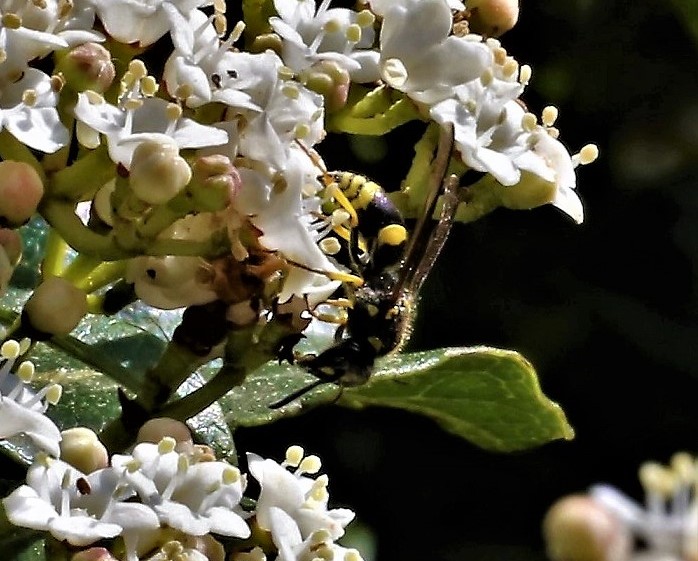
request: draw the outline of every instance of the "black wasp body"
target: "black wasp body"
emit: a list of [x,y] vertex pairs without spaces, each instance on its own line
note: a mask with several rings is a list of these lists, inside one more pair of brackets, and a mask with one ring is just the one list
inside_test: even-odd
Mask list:
[[[319,354],[296,357],[296,362],[319,379],[271,406],[277,408],[287,404],[323,383],[336,383],[342,386],[357,386],[365,383],[371,375],[376,359],[399,349],[409,335],[415,298],[423,281],[431,268],[448,235],[458,203],[455,178],[444,179],[454,142],[451,129],[441,132],[438,150],[433,162],[429,193],[425,208],[409,240],[403,217],[380,186],[366,177],[348,172],[324,173],[323,214],[329,216],[338,211],[348,214],[347,226],[335,226],[329,235],[336,239],[334,258],[353,273],[342,282],[340,300],[347,303],[346,322],[338,329],[335,344]],[[436,224],[432,219],[439,194],[444,195],[441,216]]]

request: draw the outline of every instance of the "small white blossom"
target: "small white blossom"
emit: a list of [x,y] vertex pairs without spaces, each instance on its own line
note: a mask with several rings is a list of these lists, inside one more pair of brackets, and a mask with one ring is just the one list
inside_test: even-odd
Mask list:
[[44,414],[50,403],[56,403],[60,397],[61,389],[57,384],[49,384],[38,392],[34,392],[26,384],[33,377],[34,367],[31,362],[25,361],[17,369],[17,375],[10,372],[21,353],[21,345],[12,339],[4,342],[0,348],[0,438],[5,439],[20,434],[25,434],[38,446],[54,456],[59,456],[60,432],[56,425]]
[[684,561],[698,558],[698,497],[695,493],[698,488],[698,460],[684,453],[674,455],[670,466],[648,463],[643,465],[640,470],[640,478],[646,493],[646,504],[644,508],[611,486],[601,485],[593,487],[590,492],[591,498],[616,516],[639,538],[646,544],[647,550],[638,552],[637,557],[647,560]]

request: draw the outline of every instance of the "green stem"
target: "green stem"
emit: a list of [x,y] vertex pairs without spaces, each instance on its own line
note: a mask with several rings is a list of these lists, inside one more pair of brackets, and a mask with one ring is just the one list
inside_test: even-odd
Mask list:
[[75,283],[77,287],[83,290],[89,295],[103,287],[108,285],[124,276],[126,268],[126,261],[118,261],[102,263],[91,271],[87,276]]
[[421,119],[416,106],[407,98],[402,98],[394,103],[384,112],[368,118],[357,118],[352,115],[351,110],[343,110],[328,116],[327,130],[333,132],[342,132],[351,134],[370,135],[382,135],[408,122]]
[[88,200],[92,198],[99,188],[116,176],[116,166],[110,159],[106,145],[104,144],[75,161],[72,165],[57,172],[52,176],[49,191],[51,196],[75,201]]
[[46,175],[44,170],[40,163],[28,147],[19,141],[10,133],[5,129],[0,132],[0,159],[7,160],[21,161],[31,166],[37,173],[41,179],[45,187],[46,185]]
[[[62,277],[77,286],[84,279],[96,268],[102,263],[102,260],[90,256],[79,254],[70,263],[61,274]],[[55,230],[51,228],[50,232],[55,232]]]
[[[363,86],[359,91],[356,86],[352,86],[352,93],[347,107],[352,117],[359,118],[364,118],[373,117],[378,114],[384,113],[389,110],[394,101],[391,96],[391,91],[385,86],[379,86],[368,92]],[[355,95],[361,96],[352,104]]]
[[65,268],[65,264],[70,248],[60,234],[54,229],[49,229],[46,246],[41,268],[42,274],[45,279],[51,276],[60,276]]
[[171,402],[159,411],[159,415],[173,418],[184,421],[195,415],[222,397],[233,388],[240,385],[250,373],[276,357],[278,347],[282,339],[291,333],[291,329],[281,322],[272,321],[264,329],[257,340],[255,327],[231,332],[226,347],[226,352],[223,366],[215,376],[201,388],[176,401]]
[[405,217],[417,217],[423,206],[427,193],[431,171],[431,163],[433,159],[435,148],[438,142],[439,134],[439,125],[435,123],[431,123],[427,128],[420,140],[414,146],[415,154],[408,172],[405,178],[403,192],[406,196],[407,208],[400,208],[404,213]]

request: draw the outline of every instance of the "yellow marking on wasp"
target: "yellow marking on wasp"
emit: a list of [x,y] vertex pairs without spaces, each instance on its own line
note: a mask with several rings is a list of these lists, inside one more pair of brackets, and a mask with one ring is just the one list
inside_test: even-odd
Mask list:
[[365,209],[373,200],[377,192],[381,189],[379,185],[369,180],[368,182],[364,183],[356,197],[353,200],[353,206],[357,209]]
[[404,226],[397,224],[391,224],[382,228],[378,233],[378,242],[381,246],[384,244],[392,246],[398,246],[407,240],[407,231]]
[[341,272],[342,271],[332,272],[328,271],[323,273],[331,280],[337,280],[335,281],[345,282],[357,286],[361,286],[364,284],[364,280],[361,277],[347,273]]

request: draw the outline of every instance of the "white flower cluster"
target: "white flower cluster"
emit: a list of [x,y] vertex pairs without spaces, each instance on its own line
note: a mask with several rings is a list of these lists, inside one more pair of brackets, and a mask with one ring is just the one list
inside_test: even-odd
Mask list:
[[[318,178],[318,162],[307,153],[324,138],[326,112],[344,106],[354,85],[382,85],[412,103],[420,118],[454,128],[457,153],[466,167],[491,175],[502,186],[515,186],[533,177],[552,193],[536,204],[553,203],[579,222],[584,216],[575,188],[574,167],[596,157],[592,147],[572,157],[557,139],[554,108],[544,110],[542,125],[518,101],[531,74],[508,55],[497,40],[470,33],[460,18],[465,7],[456,0],[372,0],[359,10],[330,7],[331,0],[274,0],[266,43],[255,53],[235,49],[245,27],[241,22],[226,36],[225,2],[200,0],[43,0],[39,2],[0,1],[0,123],[19,141],[38,151],[53,152],[68,145],[72,119],[84,156],[106,142],[109,156],[127,182],[135,199],[122,195],[119,178],[109,180],[100,190],[75,195],[81,200],[93,198],[93,213],[116,232],[121,246],[139,250],[139,241],[151,235],[183,242],[203,242],[225,228],[234,256],[239,262],[249,254],[249,227],[256,229],[256,244],[283,257],[288,267],[278,297],[283,301],[294,295],[310,297],[310,302],[320,302],[336,289],[339,265],[326,255],[320,242],[327,230],[342,228],[346,212],[323,216],[322,201],[330,196]],[[205,303],[221,297],[212,285],[209,265],[194,255],[132,258],[126,278],[145,302],[165,309]],[[235,166],[241,188],[232,192],[225,211],[194,207],[188,215],[158,230],[163,214],[156,209],[171,202],[196,180],[186,166],[202,155],[224,157]],[[134,55],[168,35],[174,45],[160,76],[151,76],[142,61],[134,59],[117,75],[108,52],[97,44],[108,39]],[[159,218],[137,232],[118,236],[119,227],[150,210]],[[53,53],[58,62],[52,77],[30,64]],[[148,156],[135,158],[144,143]]]
[[0,348],[0,439],[7,439],[22,434],[26,435],[40,448],[55,456],[59,454],[60,431],[53,422],[44,414],[50,404],[56,404],[61,396],[62,390],[59,384],[49,384],[36,393],[28,386],[34,375],[34,365],[28,360],[19,364],[13,373],[12,370],[18,358],[26,352],[29,345],[27,339],[20,342],[11,339],[4,342]]
[[651,462],[641,465],[639,475],[646,494],[644,507],[609,485],[595,485],[587,495],[572,495],[559,500],[550,510],[543,525],[549,555],[555,561],[574,559],[602,561],[693,561],[698,559],[698,459],[686,453],[677,453],[672,457],[670,465],[666,466]]
[[[187,443],[177,442],[173,437],[165,437],[158,443],[142,442],[128,455],[113,455],[108,466],[85,474],[63,460],[42,456],[29,468],[26,484],[19,487],[2,502],[8,518],[15,525],[48,532],[56,539],[78,547],[90,546],[102,540],[120,537],[123,543],[125,561],[144,559],[158,559],[162,548],[172,549],[172,542],[179,542],[181,551],[187,543],[216,544],[215,539],[237,538],[239,545],[234,548],[238,559],[266,559],[256,543],[261,529],[278,551],[275,560],[296,561],[315,559],[323,551],[322,557],[360,561],[360,555],[335,543],[354,516],[352,511],[345,509],[328,509],[327,476],[309,477],[320,469],[320,460],[314,456],[305,457],[302,448],[295,446],[288,449],[286,462],[280,463],[251,454],[247,455],[250,472],[261,488],[255,510],[243,510],[240,504],[248,479],[236,468]],[[184,559],[207,559],[195,546]],[[243,543],[252,536],[253,526],[258,536]]]

